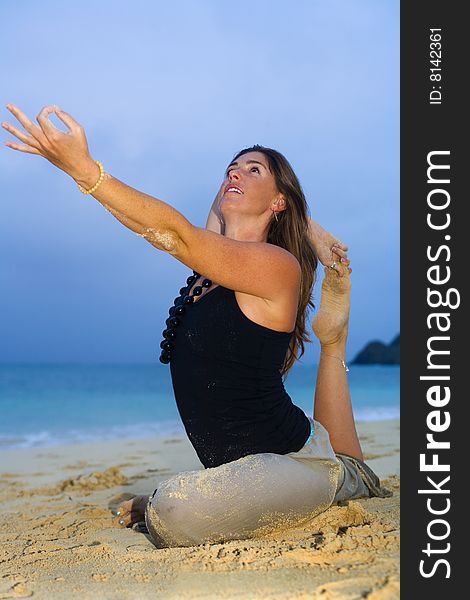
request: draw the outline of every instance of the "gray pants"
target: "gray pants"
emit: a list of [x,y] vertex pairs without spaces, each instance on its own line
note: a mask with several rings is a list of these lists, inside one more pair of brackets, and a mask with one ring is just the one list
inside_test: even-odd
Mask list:
[[[338,501],[381,494],[372,491],[356,461],[345,455],[335,454],[331,446],[327,431],[319,422],[310,420],[314,428],[314,435],[300,451],[283,455],[272,453],[253,454],[213,468],[182,472],[161,483],[150,498],[146,508],[145,521],[153,543],[159,548],[197,545],[208,542],[217,543],[237,539],[248,539],[305,523]],[[369,468],[360,461],[375,478],[375,483],[379,485],[378,479]]]

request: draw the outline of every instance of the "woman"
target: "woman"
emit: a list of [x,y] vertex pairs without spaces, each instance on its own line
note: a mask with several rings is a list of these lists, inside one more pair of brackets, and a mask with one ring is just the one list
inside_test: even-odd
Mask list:
[[[7,123],[1,124],[25,144],[7,143],[13,149],[42,156],[74,178],[82,192],[90,193],[122,223],[193,270],[170,312],[163,335],[160,360],[170,366],[177,405],[189,438],[206,470],[182,472],[161,483],[151,496],[138,496],[121,504],[117,513],[119,525],[127,527],[144,520],[153,542],[158,547],[182,546],[254,537],[273,530],[309,520],[335,502],[360,497],[388,495],[373,472],[365,465],[353,418],[345,361],[349,313],[350,271],[345,247],[307,217],[308,207],[296,176],[286,159],[277,151],[259,146],[243,149],[230,163],[204,229],[194,226],[169,204],[135,190],[106,173],[101,164],[91,158],[83,128],[68,114],[53,106],[45,107],[37,117],[40,128],[29,120],[16,106],[7,106],[30,135]],[[317,254],[326,266],[320,308],[311,325],[322,347],[315,392],[314,418],[308,417],[290,401],[282,380],[302,353],[307,336],[305,324],[317,263]],[[46,116],[54,111],[70,130],[66,134],[56,129]]]

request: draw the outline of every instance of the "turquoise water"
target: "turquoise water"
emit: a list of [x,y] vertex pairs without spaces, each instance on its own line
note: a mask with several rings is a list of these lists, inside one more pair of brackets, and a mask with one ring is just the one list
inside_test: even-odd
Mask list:
[[[56,446],[66,444],[110,439],[147,437],[185,434],[175,404],[168,365],[157,364],[136,365],[0,365],[0,448]],[[399,418],[399,391],[400,369],[395,366],[351,366],[349,379],[356,420],[378,420]],[[312,415],[316,367],[298,364],[291,371],[284,385],[293,402],[304,410],[308,415]]]

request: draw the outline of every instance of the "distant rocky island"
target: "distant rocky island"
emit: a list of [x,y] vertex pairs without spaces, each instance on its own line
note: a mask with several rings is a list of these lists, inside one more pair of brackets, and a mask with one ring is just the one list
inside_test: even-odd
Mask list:
[[371,341],[358,353],[354,359],[352,364],[373,364],[396,365],[400,364],[400,334],[398,334],[388,346],[380,341]]

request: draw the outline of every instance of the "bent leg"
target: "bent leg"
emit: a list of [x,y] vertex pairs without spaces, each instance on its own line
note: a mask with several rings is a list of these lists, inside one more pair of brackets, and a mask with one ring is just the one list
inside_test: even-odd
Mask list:
[[314,407],[314,419],[321,423],[327,431],[333,449],[342,466],[342,479],[335,498],[335,502],[370,496],[387,497],[391,495],[390,491],[381,487],[379,478],[363,460],[363,456],[356,430],[346,370],[342,362],[346,360],[346,344],[348,329],[351,284],[348,267],[338,263],[335,269],[325,268],[320,309],[312,323],[313,329],[321,344],[321,353],[316,385]]
[[149,499],[145,516],[147,527],[155,545],[160,548],[196,545],[208,542],[215,543],[237,539],[253,538],[267,533],[302,524],[328,508],[334,500],[340,472],[336,458],[318,458],[315,470],[286,455],[263,453],[244,457],[218,467],[197,471],[183,472],[162,483]]

